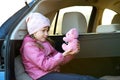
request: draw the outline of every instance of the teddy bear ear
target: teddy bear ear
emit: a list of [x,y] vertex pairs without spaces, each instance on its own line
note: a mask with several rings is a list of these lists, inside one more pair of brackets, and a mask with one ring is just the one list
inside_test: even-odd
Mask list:
[[73,28],[71,32],[73,34],[77,31],[76,28]]
[[72,34],[74,34],[74,30],[72,28],[71,33]]
[[78,37],[79,34],[77,29],[75,28],[73,29],[72,30],[72,34],[74,34],[74,36]]

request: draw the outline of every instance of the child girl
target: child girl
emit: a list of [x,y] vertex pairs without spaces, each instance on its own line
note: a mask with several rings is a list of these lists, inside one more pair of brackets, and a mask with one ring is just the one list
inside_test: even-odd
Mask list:
[[33,80],[97,80],[97,79],[90,76],[84,76],[73,74],[64,74],[59,72],[59,70],[60,66],[68,62],[72,59],[73,59],[75,53],[79,51],[79,46],[77,51],[73,51],[69,50],[62,53],[58,52],[52,45],[47,37],[48,37],[48,32],[50,27],[50,23],[49,19],[42,15],[43,14],[37,13],[32,13],[27,17],[26,21],[27,25],[27,29],[29,34],[24,38],[23,43],[20,50],[22,56],[22,60],[25,68],[25,70],[28,74]]

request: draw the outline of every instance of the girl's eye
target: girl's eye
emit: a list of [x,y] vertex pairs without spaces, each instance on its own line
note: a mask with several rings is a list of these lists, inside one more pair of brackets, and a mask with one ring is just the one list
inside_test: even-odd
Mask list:
[[48,30],[42,30],[43,34],[44,33],[48,32]]
[[44,32],[45,32],[45,30],[41,30]]
[[50,30],[43,30],[43,32],[48,32]]
[[49,32],[49,30],[46,31]]

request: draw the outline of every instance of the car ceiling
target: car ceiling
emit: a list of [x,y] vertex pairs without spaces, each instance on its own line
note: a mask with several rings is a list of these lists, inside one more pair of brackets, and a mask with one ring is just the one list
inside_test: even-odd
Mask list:
[[[43,7],[41,7],[40,11],[41,9],[44,10],[42,9],[46,10],[55,9],[53,10],[57,9],[55,10],[62,8],[70,6],[74,6],[76,5],[80,6],[78,5],[85,6],[95,6],[100,9],[108,8],[113,10],[119,13],[120,13],[120,7],[119,9],[120,4],[120,0],[41,0],[42,2],[41,3],[42,5],[40,6],[44,5],[44,7],[43,9]],[[50,8],[49,9],[44,9],[46,4],[46,7],[46,8]]]

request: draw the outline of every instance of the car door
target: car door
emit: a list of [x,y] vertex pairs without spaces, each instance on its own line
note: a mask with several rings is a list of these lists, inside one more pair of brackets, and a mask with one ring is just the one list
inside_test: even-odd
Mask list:
[[10,30],[11,30],[16,26],[14,25],[18,25],[17,24],[25,15],[29,10],[34,5],[36,1],[34,0],[33,0],[28,4],[29,3],[25,2],[26,5],[22,8],[19,10],[13,15],[9,18],[1,25],[0,30],[0,50],[1,48],[0,55],[0,80],[12,80],[13,78],[13,76],[10,76],[14,73],[9,73],[10,65],[9,67],[10,62],[8,61],[10,56],[10,55],[6,53],[6,52],[10,51],[7,49],[6,51],[6,46],[5,45],[7,44],[6,41],[10,42],[8,41],[9,39],[8,40],[9,36],[10,32],[11,34]]

